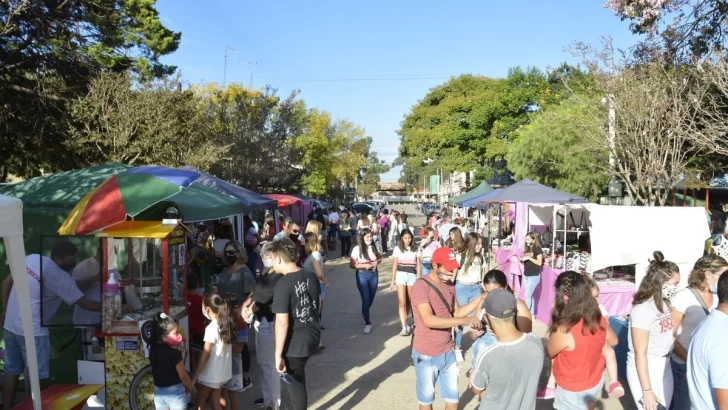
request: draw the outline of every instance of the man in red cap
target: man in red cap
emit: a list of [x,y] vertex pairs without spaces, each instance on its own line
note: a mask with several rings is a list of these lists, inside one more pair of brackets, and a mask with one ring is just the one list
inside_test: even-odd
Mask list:
[[456,410],[459,400],[458,384],[459,370],[456,360],[451,332],[452,328],[461,325],[467,325],[476,330],[480,329],[481,324],[479,320],[470,316],[484,300],[483,294],[463,307],[457,305],[453,280],[454,270],[460,266],[452,249],[442,247],[436,250],[432,257],[433,272],[416,281],[411,292],[411,301],[415,323],[412,357],[416,372],[416,392],[420,410],[431,410],[435,395],[435,384],[439,385],[441,398],[446,402],[445,410]]

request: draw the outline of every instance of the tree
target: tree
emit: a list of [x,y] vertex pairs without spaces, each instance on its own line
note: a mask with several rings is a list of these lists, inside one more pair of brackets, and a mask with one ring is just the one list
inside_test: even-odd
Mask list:
[[[667,68],[659,62],[649,62],[638,65],[628,65],[623,58],[617,57],[608,42],[602,52],[583,45],[579,47],[594,79],[596,87],[603,95],[605,104],[595,103],[595,99],[581,99],[575,95],[585,109],[601,126],[599,132],[589,134],[597,149],[609,151],[615,160],[610,172],[625,183],[627,193],[634,203],[648,205],[664,205],[671,187],[685,175],[692,158],[706,153],[706,148],[723,140],[725,134],[706,129],[704,110],[716,109],[704,104],[709,98],[711,86],[694,67]],[[608,132],[608,105],[613,107],[616,114],[614,125],[614,143],[610,148]],[[702,129],[705,133],[702,141],[695,134]]]
[[509,148],[507,158],[508,166],[517,179],[528,178],[552,187],[594,200],[603,191],[607,184],[608,168],[608,151],[594,144],[592,137],[602,134],[602,124],[589,114],[587,107],[594,104],[584,105],[572,100],[568,100],[537,115],[533,120],[518,131],[516,138]]
[[211,165],[211,172],[217,176],[232,183],[260,192],[282,192],[300,191],[304,169],[298,165],[304,152],[292,145],[293,140],[304,132],[307,119],[305,103],[297,97],[297,93],[293,92],[284,99],[278,97],[274,88],[267,87],[262,90],[249,89],[233,83],[224,89],[215,84],[195,88],[195,93],[201,97],[203,102],[201,108],[206,123],[210,124],[211,132],[215,139],[229,148],[227,154]]
[[384,161],[379,159],[376,152],[372,152],[368,154],[366,166],[361,171],[357,188],[357,196],[367,199],[372,199],[373,195],[379,188],[379,184],[381,181],[380,175],[387,172],[391,167]]
[[304,190],[308,195],[320,195],[331,194],[333,190],[340,190],[349,182],[353,182],[357,175],[357,171],[365,165],[367,153],[371,144],[371,138],[366,137],[363,129],[346,120],[334,121],[329,113],[316,109],[311,109],[308,114],[308,121],[304,132],[292,140],[293,145],[303,153],[300,163],[305,171],[302,181]]
[[611,9],[623,20],[631,20],[630,27],[633,33],[647,35],[646,41],[637,49],[638,53],[647,52],[648,57],[656,52],[662,52],[668,61],[680,60],[687,61],[708,55],[715,51],[721,51],[725,49],[728,24],[728,3],[724,0],[608,0],[605,6]]
[[109,162],[118,162],[131,165],[160,164],[175,167],[187,164],[206,170],[226,151],[227,147],[216,140],[198,110],[199,98],[189,90],[184,91],[179,76],[157,80],[147,79],[136,81],[130,73],[105,72],[91,81],[88,93],[72,102],[70,106],[69,139],[64,142],[72,151],[82,154],[90,164]]
[[481,76],[463,75],[432,89],[412,110],[405,118],[399,131],[400,139],[399,157],[396,163],[404,167],[406,177],[414,183],[413,176],[429,164],[446,172],[457,171],[470,171],[505,157],[516,130],[528,123],[531,114],[540,106],[546,106],[553,102],[554,86],[542,72],[534,68],[525,70],[513,68],[506,79],[493,79]]
[[0,160],[1,176],[9,171],[25,177],[36,175],[42,167],[48,170],[61,170],[86,165],[85,159],[67,148],[65,142],[67,138],[65,116],[68,111],[68,102],[87,93],[90,80],[105,69],[119,72],[131,69],[144,76],[160,76],[173,73],[174,69],[159,62],[159,57],[177,50],[181,35],[167,29],[161,24],[153,0],[50,0],[46,1],[9,0],[0,2],[0,104],[0,149],[4,154]]

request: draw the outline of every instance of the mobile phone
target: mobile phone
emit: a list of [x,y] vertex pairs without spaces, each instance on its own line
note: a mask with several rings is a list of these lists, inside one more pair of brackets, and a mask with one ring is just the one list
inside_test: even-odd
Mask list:
[[[657,405],[657,410],[667,410],[667,408],[665,406],[658,402]],[[643,399],[640,399],[638,402],[638,404],[644,408]]]
[[293,381],[291,377],[287,374],[285,374],[281,373],[280,376],[281,381],[288,385],[290,385],[292,382]]

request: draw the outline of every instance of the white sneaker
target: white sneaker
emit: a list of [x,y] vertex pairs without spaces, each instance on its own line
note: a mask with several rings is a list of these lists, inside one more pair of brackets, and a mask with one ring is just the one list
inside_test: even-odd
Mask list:
[[404,327],[403,327],[399,335],[402,336],[407,336],[409,335],[408,331],[408,327],[406,326]]
[[372,329],[372,326],[370,325],[366,325],[364,328],[363,333],[366,334],[370,334]]
[[461,350],[455,350],[456,361],[459,362],[463,362],[464,360],[464,358]]

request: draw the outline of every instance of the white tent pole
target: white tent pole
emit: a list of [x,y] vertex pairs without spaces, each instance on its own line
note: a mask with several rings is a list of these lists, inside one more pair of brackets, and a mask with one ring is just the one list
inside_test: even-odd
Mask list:
[[16,291],[21,312],[22,323],[27,355],[28,372],[30,377],[31,391],[34,410],[41,410],[41,405],[40,384],[38,374],[38,366],[33,327],[33,320],[30,308],[31,305],[27,273],[27,267],[24,260],[25,255],[24,240],[21,227],[19,235],[5,237],[4,240],[8,262]]
[[[552,249],[552,261],[553,267],[556,267],[555,252],[555,243],[556,233],[552,232],[551,249]],[[553,232],[553,227],[557,226],[556,225],[556,221],[557,209],[555,204],[553,207],[553,217],[551,225],[552,225],[552,230]]]

